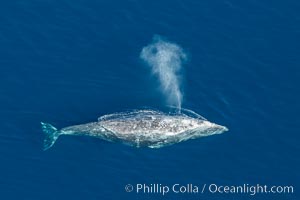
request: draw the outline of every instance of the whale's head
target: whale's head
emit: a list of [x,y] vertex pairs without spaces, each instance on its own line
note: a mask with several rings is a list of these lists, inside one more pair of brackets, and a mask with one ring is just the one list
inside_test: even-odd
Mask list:
[[220,134],[224,132],[228,131],[228,128],[224,126],[220,125],[204,120],[205,121],[202,121],[200,125],[194,130],[195,136],[196,137],[210,136],[211,135]]

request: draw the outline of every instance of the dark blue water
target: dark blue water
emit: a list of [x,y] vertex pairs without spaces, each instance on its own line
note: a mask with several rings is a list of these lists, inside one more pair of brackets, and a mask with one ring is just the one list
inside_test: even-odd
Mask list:
[[[0,199],[6,200],[15,199],[37,200],[64,199],[86,199],[90,200],[117,199],[299,199],[300,175],[299,143],[300,57],[300,3],[296,0],[279,1],[253,0],[207,1],[180,0],[152,1],[97,1],[69,0],[51,1],[19,0],[2,2],[0,8],[0,106],[1,110],[0,155]],[[166,105],[165,98],[161,95],[157,81],[139,57],[140,50],[150,42],[156,33],[178,44],[188,53],[189,61],[184,65],[182,85],[184,92],[183,106],[199,113],[211,121],[226,126],[231,130],[223,134],[186,142],[159,149],[138,149],[115,143],[111,143],[94,138],[62,136],[50,150],[43,152],[43,134],[40,127],[40,121],[49,122],[59,128],[94,121],[101,115],[146,106],[156,108]],[[140,183],[171,185],[177,183],[184,185],[192,184],[201,186],[205,184],[234,185],[294,185],[294,194],[211,194],[208,190],[203,194],[145,194],[127,193],[124,189],[126,184],[136,185]]]

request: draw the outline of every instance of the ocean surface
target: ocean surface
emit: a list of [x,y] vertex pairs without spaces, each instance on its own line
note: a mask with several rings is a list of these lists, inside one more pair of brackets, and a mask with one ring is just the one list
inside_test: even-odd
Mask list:
[[[299,113],[300,109],[300,2],[296,0],[279,1],[255,0],[240,1],[236,0],[184,0],[145,1],[129,0],[120,1],[46,0],[19,0],[15,1],[2,1],[0,8],[0,161],[0,200],[59,200],[69,199],[78,200],[131,199],[232,199],[241,200],[252,199],[293,200],[300,199]],[[180,86],[183,92],[182,107],[193,110],[211,121],[228,127],[229,131],[222,134],[188,141],[159,149],[135,148],[90,137],[61,136],[50,150],[43,151],[43,133],[40,126],[41,121],[50,123],[58,128],[95,121],[104,114],[145,107],[158,108],[164,107],[167,103],[159,88],[158,80],[140,58],[141,49],[151,43],[156,34],[183,48],[189,59],[182,66]],[[210,192],[207,187],[211,184],[226,186],[237,186],[242,185],[293,186],[294,193],[241,194]],[[164,195],[160,193],[126,192],[125,185],[130,184],[135,188],[137,184],[171,186],[177,183],[181,185],[192,184],[199,187],[199,193],[169,193]],[[204,183],[207,189],[201,193]]]

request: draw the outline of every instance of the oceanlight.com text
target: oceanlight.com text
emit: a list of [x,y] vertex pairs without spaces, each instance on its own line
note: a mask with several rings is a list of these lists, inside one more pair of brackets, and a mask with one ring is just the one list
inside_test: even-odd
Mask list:
[[181,184],[177,183],[168,185],[166,184],[153,183],[153,184],[138,183],[136,184],[128,184],[124,187],[126,192],[132,192],[138,194],[153,194],[166,195],[171,193],[178,194],[193,194],[193,195],[209,193],[212,194],[246,194],[252,196],[258,194],[294,194],[294,187],[291,185],[275,185],[271,186],[260,184],[256,184],[226,185],[222,185],[213,183],[211,184]]

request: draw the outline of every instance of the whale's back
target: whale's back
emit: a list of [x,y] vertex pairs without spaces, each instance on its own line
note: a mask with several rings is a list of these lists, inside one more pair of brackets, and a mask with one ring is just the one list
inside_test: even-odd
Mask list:
[[132,134],[155,134],[176,135],[181,133],[185,131],[192,130],[198,128],[203,122],[203,120],[196,119],[183,115],[179,114],[175,115],[170,115],[160,112],[149,110],[141,110],[127,113],[121,113],[104,116],[99,118],[99,122],[104,128],[108,130],[116,133],[129,135]]

